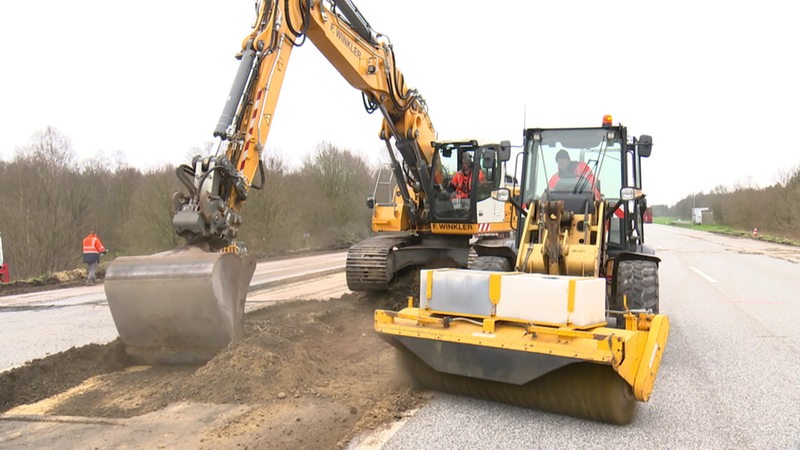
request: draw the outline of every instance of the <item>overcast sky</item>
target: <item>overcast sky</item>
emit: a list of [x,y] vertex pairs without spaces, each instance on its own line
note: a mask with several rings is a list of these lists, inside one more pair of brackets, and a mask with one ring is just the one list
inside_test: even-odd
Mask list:
[[[738,2],[556,1],[354,0],[374,29],[390,37],[407,84],[418,89],[427,101],[439,139],[508,140],[520,146],[524,127],[599,126],[603,114],[611,114],[634,134],[652,134],[654,141],[653,155],[645,164],[644,188],[652,204],[671,204],[694,192],[744,184],[770,185],[800,164],[794,132],[800,122],[800,70],[798,66],[800,35],[795,4],[789,1]],[[70,139],[78,159],[123,154],[128,164],[144,169],[187,162],[196,149],[210,142],[238,63],[234,58],[255,16],[252,0],[142,0],[135,2],[104,0],[38,0],[0,3],[0,135],[0,158],[8,160],[39,131],[51,125]],[[362,154],[372,163],[385,159],[385,147],[378,137],[381,117],[364,112],[360,93],[348,85],[309,42],[293,52],[267,148],[296,167],[324,140]]]

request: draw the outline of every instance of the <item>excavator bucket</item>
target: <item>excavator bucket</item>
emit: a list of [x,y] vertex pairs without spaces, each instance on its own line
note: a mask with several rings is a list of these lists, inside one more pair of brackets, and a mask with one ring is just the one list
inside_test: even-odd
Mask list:
[[195,247],[188,248],[146,256],[119,257],[108,266],[104,283],[106,295],[113,319],[128,357],[134,362],[144,364],[189,364],[205,362],[231,342],[244,337],[243,320],[245,299],[255,268],[255,257],[251,255],[242,256],[231,253],[209,253]]
[[633,418],[637,401],[647,401],[651,395],[669,330],[667,316],[628,312],[624,329],[606,327],[605,318],[605,280],[600,278],[557,276],[512,272],[504,273],[451,269],[421,271],[419,308],[409,298],[409,306],[399,311],[375,311],[375,330],[387,341],[398,348],[408,371],[415,382],[425,388],[478,397],[561,414],[615,424],[628,424]]

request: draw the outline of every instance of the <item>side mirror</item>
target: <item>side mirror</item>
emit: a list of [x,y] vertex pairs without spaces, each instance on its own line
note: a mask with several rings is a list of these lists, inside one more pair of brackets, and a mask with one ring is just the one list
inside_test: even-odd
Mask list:
[[641,135],[638,140],[638,149],[640,157],[648,157],[651,155],[652,145],[652,137],[648,135]]
[[498,153],[499,161],[504,162],[509,161],[511,157],[511,143],[507,140],[503,140],[500,144],[500,148]]
[[505,202],[509,200],[511,196],[510,194],[510,190],[507,188],[500,188],[492,192],[491,197],[499,201]]

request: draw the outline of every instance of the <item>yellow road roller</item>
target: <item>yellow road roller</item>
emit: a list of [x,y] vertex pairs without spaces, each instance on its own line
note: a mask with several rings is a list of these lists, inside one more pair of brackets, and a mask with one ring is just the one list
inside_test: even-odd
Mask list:
[[399,349],[413,379],[423,387],[478,397],[615,424],[628,424],[633,418],[636,404],[650,399],[669,332],[669,318],[659,313],[658,280],[659,259],[644,242],[643,214],[647,205],[641,189],[641,158],[651,155],[652,137],[645,135],[628,139],[625,126],[613,126],[607,116],[601,128],[525,129],[520,197],[515,200],[523,222],[515,246],[475,247],[479,255],[471,270],[455,269],[421,270],[419,300],[410,299],[407,307],[398,311],[376,310],[374,326],[379,335]]

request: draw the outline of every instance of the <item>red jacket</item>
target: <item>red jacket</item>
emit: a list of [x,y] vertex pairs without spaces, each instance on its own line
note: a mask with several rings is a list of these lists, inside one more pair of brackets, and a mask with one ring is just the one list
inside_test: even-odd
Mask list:
[[[461,199],[469,198],[473,180],[472,175],[474,171],[467,175],[460,171],[458,171],[453,177],[450,183],[455,189],[456,198]],[[478,171],[479,175],[479,182],[485,182],[485,177],[482,171]]]
[[[601,195],[597,187],[597,183],[594,175],[590,167],[586,163],[572,161],[566,170],[572,169],[574,176],[586,178],[588,186],[592,187],[594,191],[595,199],[600,201]],[[551,189],[555,187],[560,178],[559,172],[556,172],[550,179],[548,184]]]
[[99,254],[105,252],[106,250],[102,243],[95,233],[91,233],[83,239],[83,254]]

